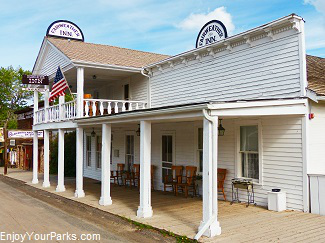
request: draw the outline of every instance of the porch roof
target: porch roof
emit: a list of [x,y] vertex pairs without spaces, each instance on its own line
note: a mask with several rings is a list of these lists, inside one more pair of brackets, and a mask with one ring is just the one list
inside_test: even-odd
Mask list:
[[170,56],[165,55],[141,51],[107,45],[97,44],[90,43],[72,40],[62,39],[57,38],[53,37],[44,37],[56,47],[73,62],[78,61],[112,65],[130,67],[140,68],[151,63],[160,61]]
[[279,99],[258,100],[242,101],[216,102],[207,102],[160,107],[129,111],[114,114],[90,117],[85,117],[74,119],[77,124],[86,126],[90,123],[93,124],[101,124],[107,122],[113,123],[128,122],[132,122],[142,120],[149,120],[184,119],[203,117],[202,109],[209,109],[213,115],[229,117],[248,116],[261,116],[284,115],[301,115],[306,113],[306,97],[301,98]]

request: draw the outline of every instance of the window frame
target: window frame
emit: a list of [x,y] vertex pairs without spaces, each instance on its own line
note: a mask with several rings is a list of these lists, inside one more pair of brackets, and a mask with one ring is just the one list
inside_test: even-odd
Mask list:
[[[203,154],[203,149],[204,137],[203,140],[202,145],[202,149],[199,149],[199,129],[202,129],[202,133],[204,133],[203,130],[203,125],[195,125],[194,128],[194,140],[195,138],[194,145],[195,146],[194,149],[195,149],[194,154],[194,160],[196,164],[198,169],[197,173],[198,175],[202,175],[203,173],[203,157],[202,160],[202,171],[200,171],[199,151],[201,150]],[[203,134],[202,135],[203,137]]]
[[172,136],[172,147],[173,151],[172,158],[172,165],[177,165],[176,160],[176,131],[161,131],[160,136],[160,162],[159,164],[160,168],[159,173],[161,173],[161,177],[162,183],[164,179],[163,176],[163,165],[162,150],[163,152],[162,145],[162,137],[165,136]]
[[[101,170],[101,165],[102,161],[101,161],[102,145],[102,135],[96,135],[95,148],[95,156],[96,154],[95,161],[95,169],[97,170]],[[98,149],[98,143],[99,145],[98,140],[100,137],[100,141],[101,147],[100,145],[100,150],[96,150]],[[99,160],[100,157],[100,163],[98,162]]]
[[[92,138],[90,133],[85,133],[85,146],[86,150],[85,148],[86,159],[85,157],[86,168],[92,168],[92,152],[93,154],[92,147]],[[89,136],[90,138],[90,150],[88,150],[87,141]],[[88,156],[88,151],[91,154],[89,155]]]
[[[263,183],[263,146],[262,127],[261,120],[242,120],[237,122],[236,123],[236,137],[235,135],[236,143],[236,152],[235,173],[235,178],[253,179],[253,182],[258,185],[262,185]],[[259,169],[259,179],[248,178],[242,176],[241,165],[240,141],[240,127],[243,126],[257,126],[258,132],[258,149]]]

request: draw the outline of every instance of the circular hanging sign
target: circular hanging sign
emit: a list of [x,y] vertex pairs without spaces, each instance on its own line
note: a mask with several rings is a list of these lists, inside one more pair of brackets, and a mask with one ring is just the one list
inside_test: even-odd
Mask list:
[[200,31],[197,38],[196,43],[196,48],[202,47],[207,45],[212,44],[228,37],[226,28],[222,22],[217,20],[212,20],[205,24]]
[[77,40],[84,41],[84,37],[82,32],[80,28],[75,24],[69,21],[65,20],[59,20],[54,22],[48,27],[47,31],[46,36],[51,36],[63,38],[72,39]]

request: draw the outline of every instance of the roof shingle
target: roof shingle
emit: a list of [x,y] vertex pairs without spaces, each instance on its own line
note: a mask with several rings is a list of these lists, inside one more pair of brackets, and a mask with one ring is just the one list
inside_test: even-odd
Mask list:
[[96,63],[130,67],[140,68],[151,63],[160,61],[169,57],[170,56],[166,55],[140,51],[124,48],[117,47],[113,46],[89,43],[78,41],[73,40],[61,39],[53,37],[45,37],[70,59],[75,60]]
[[307,71],[308,89],[312,90],[313,91],[318,95],[325,96],[325,58],[318,57],[309,55],[308,54],[306,58],[307,64]]

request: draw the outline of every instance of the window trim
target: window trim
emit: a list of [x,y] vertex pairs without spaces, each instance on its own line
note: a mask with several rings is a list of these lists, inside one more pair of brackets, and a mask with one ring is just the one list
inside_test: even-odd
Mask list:
[[[96,134],[95,147],[95,169],[97,170],[101,170],[102,168],[101,162],[99,163],[98,162],[98,153],[99,152],[101,157],[102,150],[102,140],[101,142],[101,147],[99,151],[98,151],[97,151],[98,142],[98,138],[101,137],[101,141],[102,139],[102,135],[100,135]],[[99,166],[99,167],[96,166],[99,164]]]
[[[86,132],[85,135],[85,162],[86,168],[88,169],[92,168],[92,152],[93,154],[92,147],[92,141],[93,143],[92,139],[93,140],[91,136],[91,133],[90,132]],[[87,142],[87,137],[90,137],[90,165],[88,165],[88,156],[87,151],[88,153]]]
[[[203,124],[197,124],[195,125],[194,126],[194,161],[196,164],[198,169],[197,174],[198,175],[202,175],[203,173],[203,169],[202,167],[202,172],[199,171],[200,166],[199,161],[199,157],[198,150],[199,152],[198,143],[198,136],[199,138],[198,130],[201,128],[203,132]],[[202,150],[203,152],[203,147]]]
[[172,165],[177,165],[176,160],[176,131],[169,131],[165,130],[167,131],[161,131],[160,134],[160,153],[160,157],[159,155],[160,160],[159,167],[160,167],[159,171],[161,178],[161,180],[163,180],[162,167],[163,167],[162,164],[163,160],[162,159],[162,136],[167,135],[172,136],[172,140],[173,144],[172,149],[173,147],[173,153],[172,157],[173,161]]
[[[125,137],[132,135],[130,136],[134,136],[133,147],[133,164],[136,164],[136,140],[138,136],[137,136],[135,131],[129,131],[129,130],[124,132],[124,160],[125,168],[123,169],[127,170],[127,164],[126,160],[127,150],[127,138]],[[137,162],[140,163],[140,162],[141,161]]]
[[263,142],[262,129],[262,125],[261,120],[241,120],[237,122],[236,123],[235,131],[236,137],[235,135],[236,143],[235,170],[235,177],[238,178],[247,178],[241,176],[241,168],[240,163],[241,165],[240,146],[240,127],[243,126],[257,126],[258,128],[258,145],[259,173],[259,179],[253,179],[253,182],[258,185],[262,185],[263,183],[263,160],[262,162],[263,156]]

